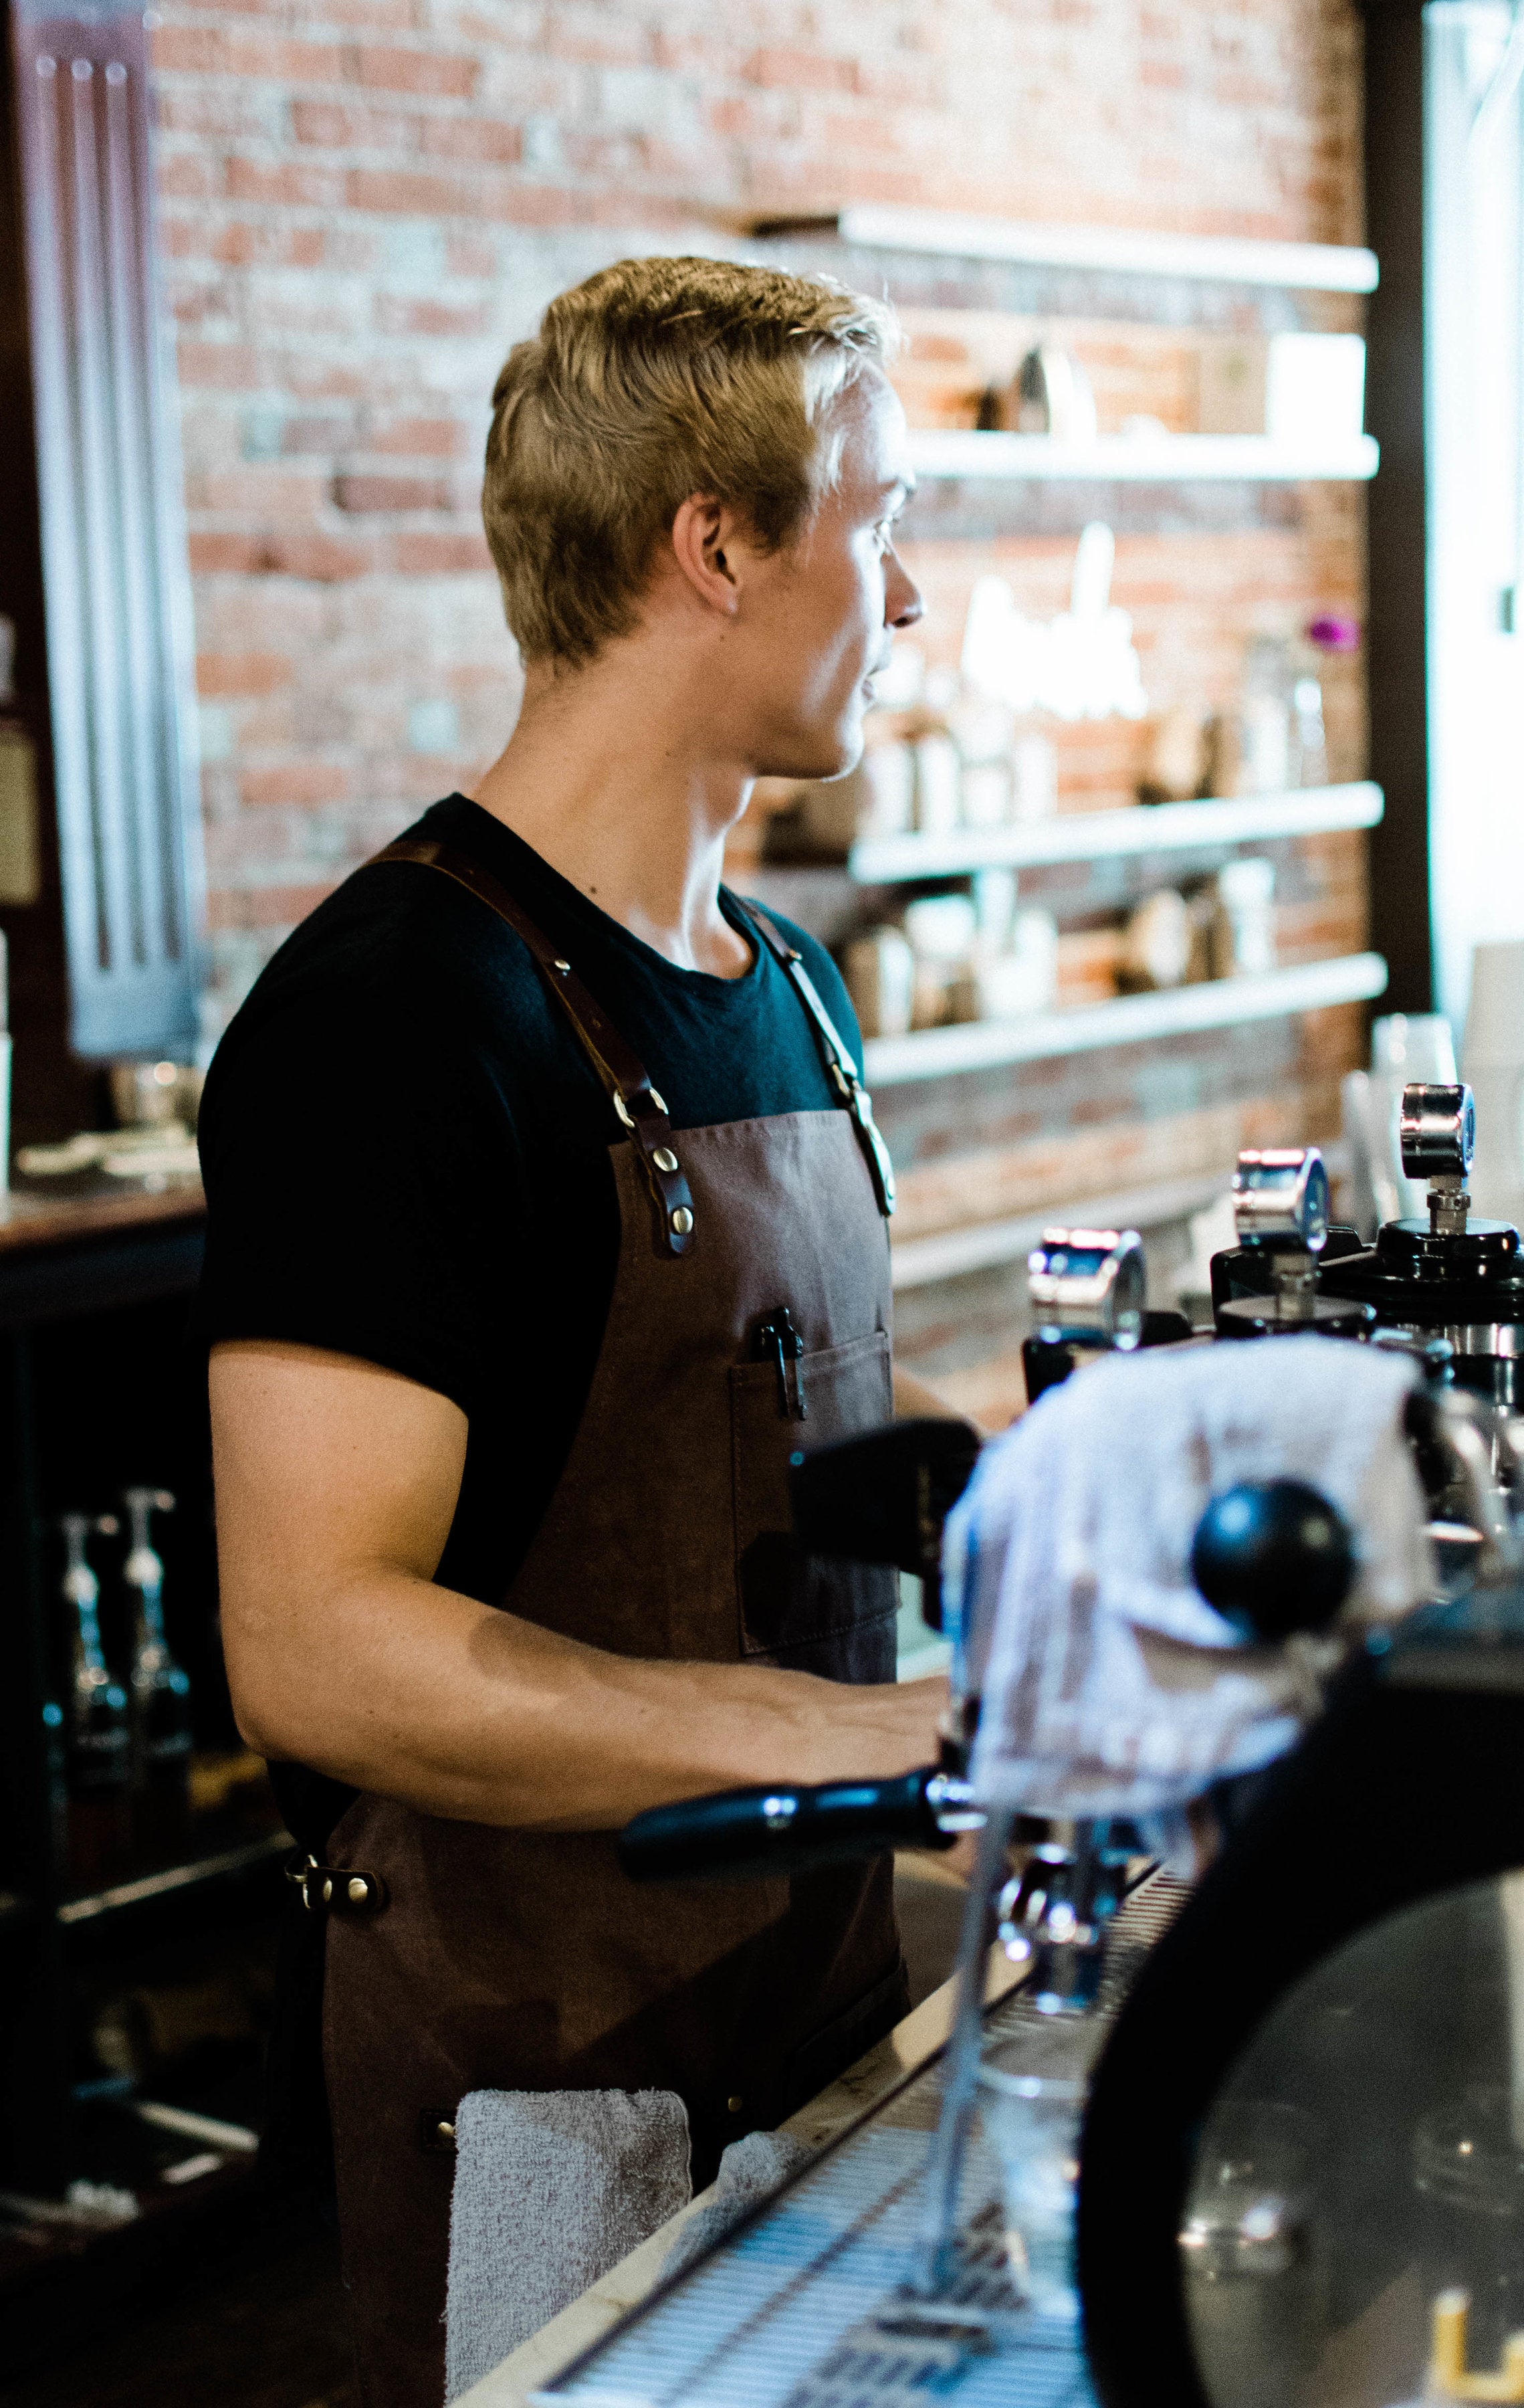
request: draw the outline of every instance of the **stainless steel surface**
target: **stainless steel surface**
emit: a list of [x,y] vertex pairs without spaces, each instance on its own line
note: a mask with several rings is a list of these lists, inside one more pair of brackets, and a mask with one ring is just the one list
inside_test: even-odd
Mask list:
[[1520,1566],[1520,1544],[1514,1526],[1508,1498],[1497,1484],[1492,1415],[1461,1390],[1445,1389],[1430,1392],[1428,1402],[1433,1412],[1436,1437],[1453,1456],[1466,1522],[1478,1532],[1481,1541],[1475,1558],[1476,1582],[1480,1587],[1497,1586],[1516,1577]]
[[[955,2232],[942,2288],[929,2300],[910,2287],[918,2255],[918,2201],[950,2058],[935,2059],[825,2150],[800,2177],[668,2288],[656,2294],[533,2399],[549,2408],[923,2408],[956,2381],[959,2408],[1093,2408],[1094,2401],[1078,2331],[1033,2317],[1014,2290],[1006,2258],[998,2161],[976,2132],[961,2164]],[[1105,1985],[1095,2014],[1059,2025],[1036,2014],[1019,1990],[976,2021],[973,2071],[989,2043],[1000,2043],[1002,2062],[1048,2073],[1062,2065],[1083,2077],[1140,1965],[1187,1898],[1185,1885],[1155,1873],[1118,1912]]]
[[1442,1331],[1430,1333],[1446,1339],[1456,1355],[1518,1359],[1524,1356],[1524,1324],[1514,1323],[1501,1324],[1447,1325]]
[[998,1937],[1010,1961],[1030,1967],[1028,1993],[1039,2012],[1059,2015],[1084,2014],[1093,2007],[1103,1975],[1107,1930],[1127,1877],[1128,1848],[1114,1844],[1111,1827],[1103,1822],[1053,1822],[1048,1839],[1033,1848],[1020,1875],[1005,1884],[998,1904]]
[[986,1819],[984,1810],[976,1803],[973,1786],[967,1780],[950,1773],[937,1773],[927,1783],[926,1799],[940,1830],[948,1834],[983,1829]]
[[1146,1261],[1137,1231],[1049,1228],[1028,1257],[1028,1285],[1036,1334],[1049,1342],[1073,1342],[1132,1351],[1141,1340],[1147,1283]]
[[1011,1814],[991,1813],[978,1840],[976,1859],[966,1899],[956,1970],[956,2003],[936,2132],[925,2169],[912,2288],[929,2298],[947,2281],[956,2229],[965,2155],[976,2099],[982,2030],[988,1906],[1005,1870]]
[[1232,1189],[1239,1243],[1275,1253],[1318,1254],[1326,1242],[1329,1216],[1328,1173],[1317,1147],[1291,1149],[1253,1149],[1240,1152]]
[[1463,1083],[1439,1084],[1413,1082],[1404,1087],[1401,1108],[1400,1137],[1403,1169],[1412,1179],[1454,1178],[1463,1182],[1474,1159],[1475,1140],[1474,1100],[1471,1088]]

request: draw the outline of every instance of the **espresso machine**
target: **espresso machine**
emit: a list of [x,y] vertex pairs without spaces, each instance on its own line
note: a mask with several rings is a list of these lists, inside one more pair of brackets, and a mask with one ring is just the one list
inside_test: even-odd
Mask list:
[[1080,2151],[1076,2241],[1090,2376],[1104,2408],[1138,2408],[1165,2399],[1182,2408],[1417,2408],[1417,2403],[1524,2401],[1524,1592],[1505,1548],[1489,1548],[1465,1598],[1424,1606],[1394,1629],[1374,1632],[1332,1686],[1325,1713],[1232,1817],[1229,1842],[1139,1972],[1094,2066]]
[[[1455,1383],[1509,1417],[1524,1409],[1524,1259],[1517,1228],[1472,1214],[1466,1184],[1475,1148],[1474,1105],[1469,1086],[1412,1083],[1403,1091],[1400,1125],[1403,1168],[1408,1179],[1429,1182],[1428,1217],[1391,1220],[1367,1244],[1355,1230],[1327,1225],[1304,1280],[1308,1297],[1330,1334],[1388,1334],[1388,1341],[1404,1340],[1432,1366],[1447,1361]],[[1242,1155],[1234,1192],[1240,1244],[1213,1259],[1213,1301],[1218,1335],[1261,1334],[1288,1324],[1288,1280],[1276,1248],[1289,1240],[1259,1229],[1240,1193],[1249,1182],[1261,1182],[1267,1194],[1296,1177],[1290,1167],[1317,1150]],[[1343,1311],[1352,1317],[1342,1330],[1334,1318]]]
[[[1092,2067],[1079,2158],[1076,2257],[1089,2379],[1106,2408],[1417,2408],[1417,2402],[1524,2401],[1524,1600],[1516,1523],[1521,1290],[1517,1233],[1472,1217],[1465,1190],[1475,1136],[1469,1090],[1410,1087],[1403,1102],[1403,1168],[1430,1181],[1429,1220],[1388,1224],[1372,1245],[1329,1221],[1327,1173],[1315,1148],[1246,1153],[1233,1183],[1239,1245],[1213,1266],[1218,1340],[1318,1333],[1408,1355],[1417,1375],[1403,1417],[1429,1502],[1437,1573],[1431,1599],[1395,1628],[1375,1630],[1331,1684],[1326,1711],[1292,1755],[1252,1779],[1221,1784],[1204,1802],[1221,1834],[1221,1853],[1132,1985]],[[1318,1551],[1316,1499],[1221,1498],[1204,1518],[1192,1561],[1198,1586],[1228,1613],[1252,1590],[1261,1634],[1289,1631],[1288,1598],[1307,1632],[1319,1562],[1327,1612],[1348,1583],[1340,1527]],[[1104,1326],[1054,1328],[1052,1255],[1068,1256],[1075,1233],[1049,1231],[1033,1260],[1032,1396],[1119,1340]],[[1233,1530],[1257,1520],[1256,1561],[1232,1560]],[[1105,1232],[1118,1270],[1135,1240]]]
[[[978,1832],[938,2124],[916,2179],[917,2239],[897,2280],[851,2336],[852,2363],[864,2385],[934,2358],[938,2392],[969,2389],[970,2408],[1033,2398],[1037,2375],[1109,2408],[1379,2408],[1524,2399],[1524,1598],[1464,1393],[1427,1387],[1413,1369],[1428,1446],[1454,1450],[1448,1473],[1479,1535],[1468,1593],[1352,1631],[1340,1619],[1362,1538],[1310,1487],[1252,1482],[1213,1498],[1190,1549],[1194,1583],[1242,1635],[1246,1664],[1279,1648],[1317,1650],[1323,1699],[1299,1742],[1251,1778],[1207,1785],[1201,1803],[1222,1835],[1216,1859],[1118,2000],[1095,2000],[1109,1931],[1146,1868],[1146,1832],[1118,1816],[1034,1828],[969,1777],[967,1745],[947,1738],[945,1765],[897,1782],[741,1793],[640,1817],[624,1836],[625,1860],[637,1874],[795,1870],[832,1854]],[[1024,2316],[971,2291],[960,2184],[981,2093],[983,1963],[994,1928],[1027,1971],[1028,2025],[1047,2017],[1086,2070],[1075,2229],[1081,2358],[1062,2362],[1051,2334],[1018,2360],[1003,2356]],[[813,1457],[802,1504],[811,1544],[873,1541],[925,1563],[925,1521],[948,1505],[968,1469],[945,1425],[890,1431],[901,1505],[870,1504],[872,1439]],[[955,1641],[965,1730],[990,1663],[990,1633],[964,1627],[977,1583],[957,1546],[944,1546],[942,1616]],[[657,2339],[628,2343],[636,2359],[703,2312],[679,2292],[642,2312]],[[837,2399],[830,2358],[798,2400]],[[735,2263],[761,2267],[770,2244],[761,2224]],[[573,2401],[602,2380],[596,2359],[563,2387]],[[791,2229],[813,2229],[807,2191]]]
[[1337,1298],[1318,1283],[1332,1237],[1337,1254],[1344,1233],[1331,1230],[1329,1178],[1318,1148],[1249,1149],[1239,1154],[1232,1189],[1239,1257],[1252,1267],[1253,1282],[1214,1302],[1217,1331],[1224,1339],[1309,1333],[1359,1339],[1368,1337],[1377,1321],[1370,1303]]
[[[1392,1225],[1372,1247],[1329,1223],[1326,1171],[1314,1148],[1248,1155],[1236,1181],[1240,1244],[1214,1266],[1220,1339],[1333,1336],[1413,1358],[1400,1416],[1437,1527],[1466,1535],[1457,1578],[1415,1584],[1409,1611],[1360,1631],[1343,1610],[1366,1541],[1311,1480],[1245,1480],[1210,1498],[1189,1546],[1190,1581],[1254,1665],[1297,1656],[1317,1697],[1303,1733],[1250,1773],[1202,1784],[1197,1826],[1217,1830],[1218,1857],[1118,2004],[1106,1991],[1107,1937],[1148,1865],[1158,1833],[1124,1813],[1034,1816],[971,1774],[995,1635],[972,1476],[987,1461],[973,1432],[954,1422],[907,1425],[805,1457],[793,1473],[796,1534],[806,1550],[897,1563],[927,1580],[928,1616],[951,1641],[950,1702],[938,1765],[895,1780],[743,1791],[637,1817],[620,1849],[634,1878],[783,1873],[887,1845],[940,1846],[977,1834],[937,2126],[921,2172],[915,2251],[876,2329],[927,2347],[990,2348],[1002,2318],[968,2305],[960,2195],[981,2093],[983,1975],[992,1937],[1024,1971],[1029,2014],[1083,2038],[1068,2056],[1087,2069],[1075,2230],[1086,2377],[1106,2408],[1404,2408],[1417,2401],[1524,2400],[1524,1594],[1497,1425],[1509,1417],[1507,1310],[1517,1237],[1471,1221],[1464,1196],[1470,1098],[1430,1090],[1408,1098],[1409,1151],[1433,1182],[1430,1224]],[[1041,1397],[1078,1369],[1163,1346],[1188,1363],[1261,1358],[1147,1312],[1141,1243],[1132,1231],[1049,1230],[1030,1260],[1029,1383]]]

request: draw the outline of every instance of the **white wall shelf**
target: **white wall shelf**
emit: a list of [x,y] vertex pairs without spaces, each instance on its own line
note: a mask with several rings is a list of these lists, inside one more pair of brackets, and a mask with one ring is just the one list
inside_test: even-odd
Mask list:
[[927,480],[1073,481],[1081,480],[1137,482],[1369,480],[1377,472],[1380,450],[1374,437],[1364,436],[1315,448],[1289,446],[1262,435],[1210,435],[1104,436],[1086,445],[1072,444],[1047,436],[955,428],[912,430],[910,452],[919,478]]
[[[1232,1170],[1225,1168],[1049,1205],[1040,1211],[947,1229],[891,1243],[893,1286],[898,1292],[1021,1260],[1050,1227],[1135,1228],[1144,1232],[1189,1218],[1231,1192]],[[1319,1147],[1332,1178],[1347,1174],[1347,1158],[1343,1140]]]
[[891,1243],[893,1286],[897,1292],[997,1267],[1024,1258],[1048,1227],[1136,1228],[1142,1231],[1183,1219],[1205,1209],[1231,1187],[1232,1170],[1159,1182],[1050,1206],[1042,1211],[995,1221],[970,1225]]
[[866,1084],[872,1089],[1239,1025],[1375,997],[1386,989],[1387,963],[1372,952],[1289,967],[1259,976],[1220,980],[1006,1020],[968,1023],[867,1041],[865,1052]]
[[1374,252],[1360,247],[1182,235],[1102,226],[1033,223],[1000,218],[870,204],[850,207],[826,216],[758,219],[751,229],[757,234],[829,233],[848,245],[970,258],[1309,290],[1368,293],[1378,284],[1379,267]]
[[1203,848],[1368,828],[1380,822],[1385,805],[1379,786],[1360,781],[1237,799],[1220,798],[1092,812],[1070,812],[1005,827],[932,836],[917,833],[859,839],[851,848],[846,866],[854,881],[867,885],[971,873],[986,867],[1026,867]]

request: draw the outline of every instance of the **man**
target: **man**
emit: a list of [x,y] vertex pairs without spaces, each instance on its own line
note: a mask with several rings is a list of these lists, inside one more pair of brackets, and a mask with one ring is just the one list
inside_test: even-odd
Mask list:
[[790,1558],[785,1489],[789,1453],[886,1419],[890,1409],[889,1192],[844,990],[822,949],[720,889],[721,849],[759,775],[836,776],[857,761],[874,674],[921,604],[893,548],[893,523],[911,488],[903,415],[885,377],[886,315],[833,285],[702,260],[625,262],[560,298],[502,371],[487,456],[483,515],[526,676],[516,732],[471,800],[453,796],[336,892],[281,949],[228,1032],[208,1082],[201,1128],[210,1213],[206,1283],[224,1641],[239,1727],[278,1767],[292,1826],[322,1864],[308,1899],[327,1896],[325,2046],[346,2269],[370,2408],[437,2401],[454,2108],[470,2090],[672,2089],[686,2102],[698,2184],[730,2138],[779,2120],[891,2025],[904,2001],[887,1860],[792,1882],[637,1890],[619,1874],[612,1834],[648,1805],[744,1783],[892,1773],[933,1757],[941,1684],[894,1686],[893,1576]]

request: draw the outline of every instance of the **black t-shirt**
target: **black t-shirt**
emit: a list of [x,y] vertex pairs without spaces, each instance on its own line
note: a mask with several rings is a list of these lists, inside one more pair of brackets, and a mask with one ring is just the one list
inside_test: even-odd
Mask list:
[[[485,904],[436,869],[392,863],[355,874],[302,924],[270,962],[222,1039],[207,1079],[199,1125],[209,1227],[196,1326],[203,1340],[269,1337],[335,1350],[388,1367],[455,1400],[469,1418],[465,1472],[438,1580],[483,1601],[500,1603],[541,1521],[583,1411],[606,1318],[620,1234],[608,1149],[620,1132],[611,1103],[523,944]],[[560,951],[645,1065],[678,1128],[836,1106],[815,1033],[788,976],[765,947],[735,981],[676,968],[596,907],[498,821],[458,794],[431,809],[408,834],[451,842],[496,876]],[[835,968],[817,942],[784,922],[843,1037],[862,1055],[855,1020]]]

